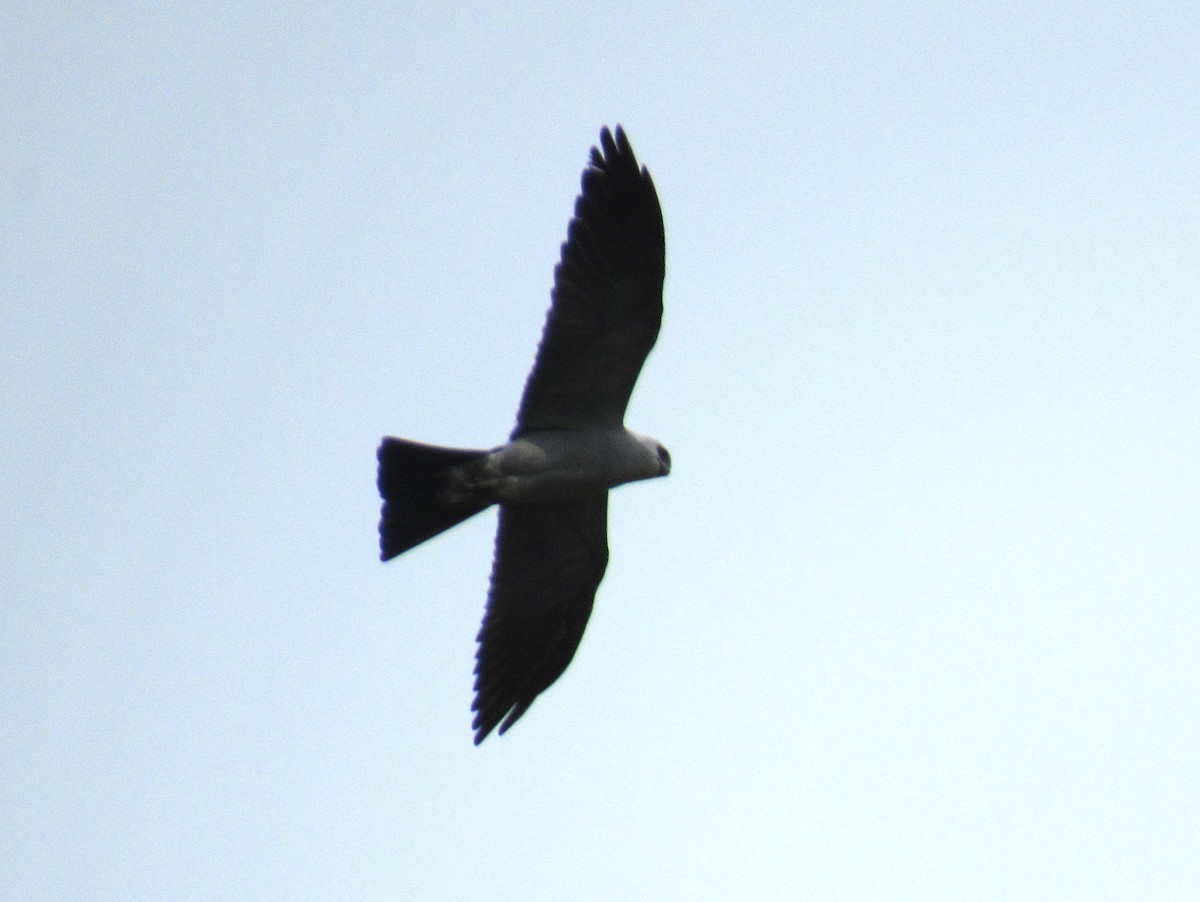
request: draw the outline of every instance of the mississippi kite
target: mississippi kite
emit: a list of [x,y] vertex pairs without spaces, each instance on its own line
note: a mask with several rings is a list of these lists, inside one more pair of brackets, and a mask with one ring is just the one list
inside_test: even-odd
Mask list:
[[671,456],[659,442],[623,428],[629,396],[660,329],[665,261],[664,221],[649,171],[639,166],[624,131],[618,126],[614,134],[602,129],[599,148],[593,147],[556,273],[551,306],[509,443],[490,450],[450,449],[386,437],[378,449],[378,487],[383,500],[380,531],[381,560],[387,561],[492,505],[499,504],[499,521],[489,599],[477,641],[473,730],[476,746],[496,728],[502,735],[567,668],[580,642],[607,564],[607,490],[623,483],[668,475]]

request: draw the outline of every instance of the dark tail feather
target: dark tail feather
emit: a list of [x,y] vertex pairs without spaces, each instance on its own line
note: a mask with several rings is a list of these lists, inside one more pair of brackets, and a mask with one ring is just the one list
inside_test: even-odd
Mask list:
[[483,510],[489,505],[475,503],[448,505],[438,500],[438,495],[444,484],[442,475],[446,469],[485,456],[488,451],[447,448],[417,443],[385,436],[378,450],[378,486],[383,502],[379,527],[381,560],[388,560],[431,538]]

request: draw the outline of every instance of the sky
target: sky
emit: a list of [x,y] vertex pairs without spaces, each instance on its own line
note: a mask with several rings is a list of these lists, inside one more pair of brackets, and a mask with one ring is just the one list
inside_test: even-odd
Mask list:
[[[1200,113],[1200,8],[1178,3],[217,4],[7,4],[0,16],[0,762],[0,898],[38,900],[517,899],[1193,900],[1200,890]],[[591,144],[620,122],[657,184],[668,233],[664,321],[626,420],[671,448],[671,477],[618,488],[610,501],[610,565],[582,646],[568,671],[506,736],[471,744],[473,642],[486,598],[496,516],[491,511],[384,566],[378,561],[375,449],[381,435],[484,448],[507,437],[548,305],[552,272]]]

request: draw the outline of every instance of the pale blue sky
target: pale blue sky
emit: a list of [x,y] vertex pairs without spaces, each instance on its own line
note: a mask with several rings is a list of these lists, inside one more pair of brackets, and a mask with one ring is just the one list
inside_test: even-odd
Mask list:
[[[705,4],[401,5],[8,4],[0,25],[0,762],[0,897],[16,899],[514,899],[1193,900],[1200,890],[1200,195],[1200,13],[1185,4]],[[473,641],[486,595],[495,517],[490,513],[385,566],[377,562],[374,448],[384,432],[453,445],[492,445],[508,433],[544,317],[554,265],[587,154],[601,126],[621,122],[656,179],[668,243],[665,326],[631,404],[629,423],[672,449],[672,477],[617,490],[611,502],[611,565],[576,662],[509,735],[472,747],[470,726]]]

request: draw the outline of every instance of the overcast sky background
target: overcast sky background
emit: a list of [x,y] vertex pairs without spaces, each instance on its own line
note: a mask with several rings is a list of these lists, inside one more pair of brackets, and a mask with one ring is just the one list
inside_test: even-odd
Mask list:
[[[8,899],[516,899],[1195,900],[1200,881],[1200,7],[1186,4],[736,4],[370,5],[6,4],[0,23],[0,897]],[[602,125],[621,122],[656,180],[667,223],[666,317],[627,418],[673,451],[672,476],[615,491],[610,508],[611,562],[586,637],[569,671],[507,736],[471,746],[472,645],[487,593],[495,516],[492,512],[385,566],[377,561],[374,447],[385,432],[447,445],[488,446],[507,436],[545,316],[553,270],[589,149]]]

